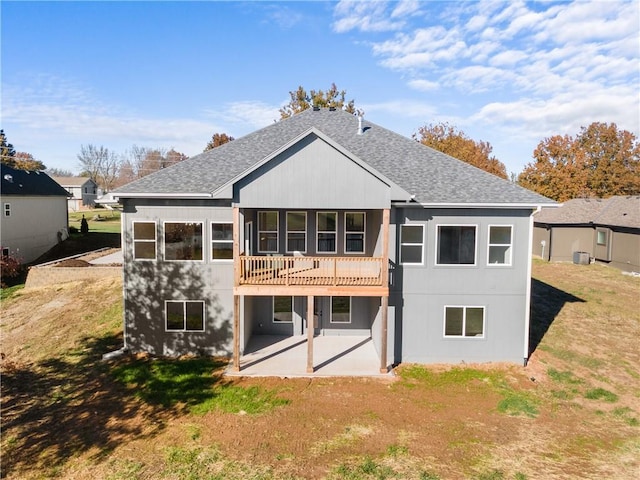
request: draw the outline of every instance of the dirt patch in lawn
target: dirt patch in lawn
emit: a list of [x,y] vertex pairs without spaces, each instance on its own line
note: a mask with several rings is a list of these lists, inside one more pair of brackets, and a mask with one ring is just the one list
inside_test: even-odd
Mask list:
[[[409,479],[524,478],[632,478],[640,466],[639,386],[637,339],[640,325],[637,303],[640,281],[603,267],[536,263],[533,300],[538,339],[529,365],[400,366],[390,379],[344,378],[225,378],[223,362],[213,360],[201,377],[167,373],[185,364],[145,358],[122,358],[102,363],[101,354],[121,348],[121,282],[116,279],[74,283],[19,292],[3,303],[2,320],[2,452],[2,476],[8,478],[142,479],[165,478],[331,478],[404,478]],[[252,392],[272,392],[280,402],[252,415],[242,404]]]

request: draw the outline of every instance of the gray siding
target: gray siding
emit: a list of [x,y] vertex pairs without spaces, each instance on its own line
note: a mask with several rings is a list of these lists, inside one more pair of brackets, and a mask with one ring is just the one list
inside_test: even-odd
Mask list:
[[[214,262],[210,260],[210,222],[215,221],[231,221],[232,213],[229,207],[210,206],[205,202],[174,202],[166,201],[159,205],[150,205],[146,202],[126,203],[123,214],[124,289],[125,301],[125,341],[130,350],[170,356],[188,353],[198,353],[210,355],[229,354],[232,350],[233,288],[233,262]],[[204,261],[164,261],[162,234],[164,221],[203,222]],[[165,326],[165,304],[166,300],[201,300],[205,302],[205,332],[167,332]],[[132,245],[132,221],[157,221],[157,260],[133,260]]]
[[[396,339],[402,338],[402,342],[396,341],[395,361],[428,363],[439,362],[523,361],[525,340],[526,296],[529,279],[527,275],[530,260],[529,245],[530,211],[480,210],[443,210],[406,209],[394,211],[396,224],[411,223],[426,225],[424,265],[401,265],[397,263],[399,247],[394,247],[394,272],[390,304],[395,307],[395,325]],[[476,264],[467,266],[448,266],[436,265],[436,234],[437,224],[476,225]],[[477,306],[485,308],[484,338],[444,338],[444,310],[445,306]],[[512,266],[487,265],[488,225],[513,225]]]
[[628,272],[640,272],[640,232],[636,233],[614,231],[611,232],[610,240],[611,244],[611,260],[610,265]]
[[390,187],[324,141],[312,135],[279,155],[238,182],[234,189],[234,197],[242,208],[288,208],[293,205],[300,209],[373,209],[388,208],[390,204]]

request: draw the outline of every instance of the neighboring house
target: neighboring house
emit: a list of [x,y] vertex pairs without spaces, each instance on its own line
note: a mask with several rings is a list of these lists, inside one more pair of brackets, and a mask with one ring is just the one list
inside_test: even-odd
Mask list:
[[54,176],[53,179],[68,191],[71,196],[68,200],[68,207],[69,211],[77,211],[91,208],[95,206],[95,201],[98,196],[98,186],[96,182],[87,177],[66,177]]
[[251,335],[303,335],[308,343],[307,371],[313,371],[313,335],[370,335],[378,353],[381,372],[397,362],[526,362],[528,356],[532,213],[541,206],[555,206],[555,202],[341,110],[310,109],[119,188],[113,193],[123,205],[125,348],[162,355],[232,353],[236,370]]
[[640,196],[617,196],[606,199],[575,199],[567,201],[560,208],[541,211],[534,216],[534,227],[533,254],[551,261],[574,261],[578,263],[587,263],[591,260],[609,265],[630,272],[640,272]]
[[0,231],[0,241],[3,255],[11,255],[23,263],[32,262],[68,236],[67,228],[68,224],[67,198],[68,192],[44,172],[16,170],[2,163],[1,168],[1,180],[0,201],[2,208]]

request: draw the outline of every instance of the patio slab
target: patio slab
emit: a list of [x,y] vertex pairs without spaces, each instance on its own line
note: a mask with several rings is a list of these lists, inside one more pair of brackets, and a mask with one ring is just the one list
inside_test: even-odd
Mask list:
[[380,359],[369,336],[335,336],[331,335],[314,337],[313,346],[314,373],[306,373],[307,357],[307,335],[292,336],[253,335],[240,361],[241,368],[240,372],[234,372],[230,366],[226,374],[232,376],[258,376],[303,377],[361,376],[386,377],[393,376],[392,372],[381,374],[379,370]]

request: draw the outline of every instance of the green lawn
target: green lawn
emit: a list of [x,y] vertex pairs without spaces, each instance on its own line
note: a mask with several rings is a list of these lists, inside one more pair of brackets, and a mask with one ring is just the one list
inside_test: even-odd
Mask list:
[[69,212],[69,227],[77,228],[78,233],[80,230],[82,215],[87,219],[89,227],[89,232],[108,233],[121,233],[120,211],[101,209],[92,210],[73,212]]

